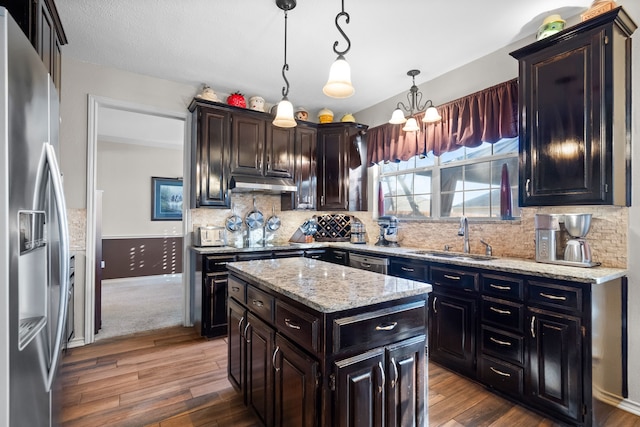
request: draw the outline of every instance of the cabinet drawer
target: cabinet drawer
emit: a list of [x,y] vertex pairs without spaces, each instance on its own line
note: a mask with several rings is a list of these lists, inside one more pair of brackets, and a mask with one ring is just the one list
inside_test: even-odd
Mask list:
[[334,320],[333,329],[333,352],[337,353],[349,349],[361,347],[365,349],[387,344],[401,339],[419,334],[424,334],[426,330],[426,313],[425,300],[411,303]]
[[255,313],[264,320],[270,323],[273,323],[273,314],[274,298],[268,294],[252,286],[247,286],[247,300],[246,302],[249,310]]
[[523,336],[509,333],[504,331],[500,331],[486,326],[481,327],[481,352],[492,355],[499,359],[508,361],[520,365],[524,365],[524,351]]
[[481,302],[481,318],[483,322],[493,324],[501,328],[508,328],[519,332],[523,332],[524,317],[523,308],[523,304],[515,303],[483,296]]
[[244,304],[246,300],[246,283],[239,281],[232,276],[228,280],[228,296],[235,299],[240,302]]
[[204,255],[205,270],[208,272],[226,271],[226,263],[235,261],[235,255]]
[[319,348],[319,328],[320,322],[318,318],[309,314],[296,309],[280,301],[276,301],[276,327],[278,331],[306,349],[313,352],[318,352]]
[[511,299],[521,301],[524,299],[524,287],[523,280],[509,277],[487,274],[483,274],[481,281],[481,290],[483,294],[491,295],[500,298]]
[[270,251],[262,251],[264,252],[259,252],[241,253],[237,255],[237,260],[240,261],[261,260],[262,259],[271,259],[272,257],[272,252]]
[[523,368],[518,367],[483,355],[479,360],[479,375],[482,382],[498,390],[514,395],[522,395],[523,391],[524,375]]
[[445,286],[449,288],[467,291],[477,291],[478,289],[479,273],[476,273],[459,270],[433,266],[430,269],[430,280],[433,285]]
[[560,308],[578,311],[582,311],[582,289],[575,287],[556,284],[529,281],[528,286],[528,297],[529,303],[552,307]]
[[411,261],[396,260],[392,260],[390,264],[390,269],[389,273],[394,276],[400,277],[413,280],[421,281],[423,282],[427,280],[427,274],[428,268],[426,263],[422,263]]

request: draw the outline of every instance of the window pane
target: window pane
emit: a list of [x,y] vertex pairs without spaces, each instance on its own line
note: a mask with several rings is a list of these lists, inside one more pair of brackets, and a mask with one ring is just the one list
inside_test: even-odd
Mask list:
[[432,193],[432,171],[430,170],[428,171],[416,172],[414,176],[414,191],[417,193]]
[[435,163],[435,156],[431,153],[425,156],[420,156],[416,157],[416,168],[420,168],[424,167],[433,166]]
[[396,189],[397,185],[397,180],[396,176],[383,176],[381,178],[382,190],[384,197],[388,197],[396,195],[397,191]]
[[400,171],[414,168],[415,162],[414,158],[409,159],[411,160],[406,161],[402,161],[398,163],[398,170],[400,170]]
[[464,178],[465,182],[464,189],[469,190],[488,189],[490,187],[491,177],[491,170],[490,168],[491,162],[483,162],[481,163],[466,165]]
[[466,152],[465,159],[473,159],[485,157],[488,157],[492,155],[492,144],[486,143],[482,143],[480,146],[471,148],[466,148]]
[[413,194],[414,190],[413,185],[413,175],[411,172],[410,174],[398,175],[397,178],[397,195],[406,195]]
[[418,216],[431,217],[431,194],[425,194],[423,195],[416,195],[414,200],[417,206],[418,212],[419,210],[419,215],[415,215]]
[[459,160],[463,160],[465,157],[465,151],[464,147],[454,151],[441,154],[440,159],[441,163],[444,164],[454,161]]
[[445,168],[441,170],[441,192],[449,192],[459,190],[460,192],[463,188],[463,169],[462,165],[457,167]]
[[397,205],[397,202],[395,197],[389,197],[385,196],[384,199],[384,210],[385,214],[395,214]]
[[397,163],[393,162],[383,162],[381,165],[381,173],[387,173],[394,172],[398,170],[398,166]]
[[518,153],[519,149],[519,140],[518,136],[513,138],[506,138],[499,141],[493,144],[493,155],[513,153]]
[[489,190],[481,190],[479,191],[469,191],[464,193],[464,214],[470,217],[491,217],[490,206],[491,199]]

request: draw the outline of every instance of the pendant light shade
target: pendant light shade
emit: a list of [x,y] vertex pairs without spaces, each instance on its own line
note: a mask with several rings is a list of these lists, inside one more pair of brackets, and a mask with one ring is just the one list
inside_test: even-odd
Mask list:
[[332,65],[330,69],[328,81],[323,88],[323,93],[328,96],[335,98],[346,98],[352,96],[355,90],[354,89],[351,82],[351,73],[350,66],[343,55],[339,55],[335,62]]
[[352,96],[355,90],[351,82],[351,73],[350,66],[344,56],[350,49],[351,42],[339,24],[339,18],[345,17],[345,23],[349,24],[350,18],[349,14],[344,9],[344,0],[342,0],[342,11],[336,15],[335,24],[338,30],[345,39],[347,45],[344,50],[336,49],[340,42],[334,41],[333,50],[338,56],[332,65],[330,69],[328,81],[323,88],[323,93],[328,96],[334,98],[346,98]]
[[[432,105],[427,108],[424,115],[423,122],[431,123],[439,122],[442,118],[435,107]],[[431,103],[431,101],[428,102]]]
[[285,97],[278,103],[276,116],[272,123],[276,126],[284,128],[288,128],[295,127],[297,124],[294,117],[293,104]]
[[390,118],[389,123],[394,124],[403,124],[407,122],[407,120],[404,115],[403,111],[399,108],[397,108],[393,111],[391,119]]
[[403,131],[408,132],[415,131],[419,131],[420,129],[418,125],[417,121],[414,117],[410,117],[403,128]]

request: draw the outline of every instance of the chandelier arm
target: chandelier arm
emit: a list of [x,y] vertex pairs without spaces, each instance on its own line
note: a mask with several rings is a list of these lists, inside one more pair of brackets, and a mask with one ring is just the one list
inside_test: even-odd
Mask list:
[[403,102],[399,102],[398,101],[396,109],[401,109],[407,112],[409,112],[412,110],[406,106]]
[[426,100],[424,104],[421,107],[420,105],[421,99],[422,101],[423,96],[422,92],[417,92],[416,99],[416,107],[417,111],[422,112],[426,107],[429,100]]
[[339,24],[339,18],[343,16],[346,18],[344,23],[348,24],[350,21],[350,17],[348,13],[344,11],[344,5],[342,12],[337,14],[335,20],[335,24],[338,30],[347,42],[347,46],[345,50],[341,51],[338,50],[337,47],[339,45],[339,41],[335,41],[333,47],[334,52],[338,55],[344,55],[350,50],[351,44],[350,40]]

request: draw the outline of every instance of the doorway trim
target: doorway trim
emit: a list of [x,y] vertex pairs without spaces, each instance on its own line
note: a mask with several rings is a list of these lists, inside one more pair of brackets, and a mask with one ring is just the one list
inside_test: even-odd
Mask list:
[[[184,177],[191,176],[190,115],[185,112],[177,112],[139,104],[88,94],[87,159],[87,181],[86,250],[85,286],[84,344],[89,344],[95,342],[95,271],[96,255],[95,251],[96,227],[96,200],[95,195],[96,189],[97,171],[98,115],[100,107],[102,107],[184,121],[183,167]],[[183,288],[183,326],[191,326],[189,279],[188,267],[190,263],[189,239],[191,226],[190,202],[190,180],[183,179],[183,218],[182,222],[183,252],[182,284]]]

